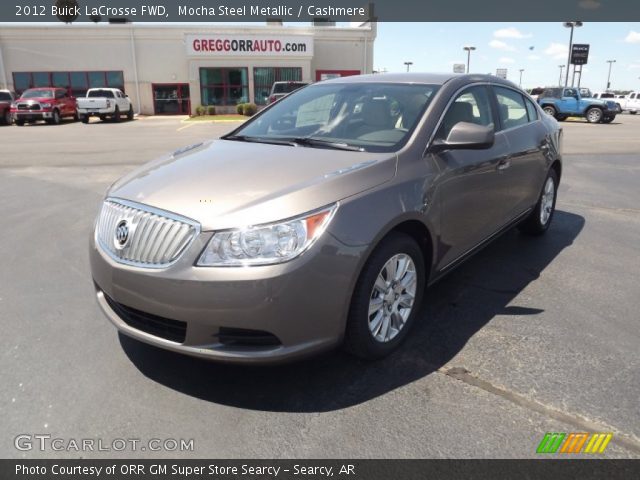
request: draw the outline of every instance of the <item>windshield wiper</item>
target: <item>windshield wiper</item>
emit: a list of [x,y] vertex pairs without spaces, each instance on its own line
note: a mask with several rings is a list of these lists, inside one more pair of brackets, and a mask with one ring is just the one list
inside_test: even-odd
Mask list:
[[287,140],[298,145],[307,146],[314,146],[323,147],[341,150],[354,151],[364,151],[364,148],[351,145],[341,142],[337,142],[311,137],[295,137]]
[[287,139],[282,140],[265,137],[261,137],[240,135],[226,135],[219,138],[225,140],[242,141],[247,142],[280,145],[294,146],[297,144],[291,140]]

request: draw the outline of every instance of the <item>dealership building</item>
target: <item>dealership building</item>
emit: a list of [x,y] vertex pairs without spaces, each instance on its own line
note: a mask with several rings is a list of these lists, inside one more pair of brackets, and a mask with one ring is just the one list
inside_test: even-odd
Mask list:
[[214,105],[219,113],[235,112],[235,104],[247,102],[266,105],[273,81],[295,81],[312,82],[336,77],[373,72],[373,46],[376,36],[376,24],[371,22],[340,26],[324,21],[306,26],[289,26],[277,21],[245,26],[206,24],[174,24],[156,25],[140,23],[113,24],[109,23],[0,25],[0,88],[7,88],[19,94],[27,88],[51,86],[66,88],[73,96],[83,96],[89,87],[115,87],[124,90],[132,100],[135,109],[142,114],[193,114],[199,105]]

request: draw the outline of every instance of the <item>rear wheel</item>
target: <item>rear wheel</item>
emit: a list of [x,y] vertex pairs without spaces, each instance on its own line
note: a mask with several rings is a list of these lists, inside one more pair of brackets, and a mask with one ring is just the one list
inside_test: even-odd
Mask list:
[[554,117],[557,115],[557,111],[554,106],[548,105],[546,105],[543,107],[543,111],[549,115],[553,117]]
[[82,115],[81,118],[82,123],[88,124],[89,122],[89,115]]
[[585,117],[589,123],[598,123],[601,121],[603,117],[603,113],[601,109],[597,108],[590,108],[586,113]]
[[425,269],[422,251],[414,239],[405,234],[395,233],[386,238],[373,252],[362,270],[352,297],[345,335],[345,348],[354,355],[366,359],[374,359],[381,358],[391,353],[402,343],[409,331],[419,310],[425,283]]
[[554,214],[557,195],[558,179],[555,169],[550,169],[546,179],[538,201],[533,210],[526,220],[519,225],[519,229],[525,233],[532,235],[541,235],[545,233],[551,223]]

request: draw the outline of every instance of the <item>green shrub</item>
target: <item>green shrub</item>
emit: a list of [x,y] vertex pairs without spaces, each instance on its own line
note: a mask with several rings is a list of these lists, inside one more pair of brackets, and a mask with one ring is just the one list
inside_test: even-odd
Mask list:
[[257,105],[253,103],[247,103],[243,104],[242,114],[246,116],[253,116],[257,111]]
[[197,107],[196,108],[196,115],[201,116],[205,114],[206,108],[206,107],[201,105]]
[[215,106],[211,105],[207,107],[207,111],[206,109],[208,115],[215,115],[216,113]]
[[246,104],[242,103],[238,103],[240,104],[237,104],[236,109],[237,114],[243,115],[244,105]]

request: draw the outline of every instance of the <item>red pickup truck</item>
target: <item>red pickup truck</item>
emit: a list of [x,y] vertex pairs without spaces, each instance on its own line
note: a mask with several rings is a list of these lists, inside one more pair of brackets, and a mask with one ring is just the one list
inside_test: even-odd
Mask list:
[[14,95],[11,91],[7,90],[0,90],[0,122],[9,125],[12,123],[11,106],[14,101]]
[[33,88],[24,91],[19,99],[15,101],[11,109],[12,114],[16,124],[21,126],[28,122],[34,122],[39,120],[43,120],[51,124],[59,124],[63,118],[68,117],[78,120],[77,105],[76,99],[68,95],[67,89],[61,88]]

